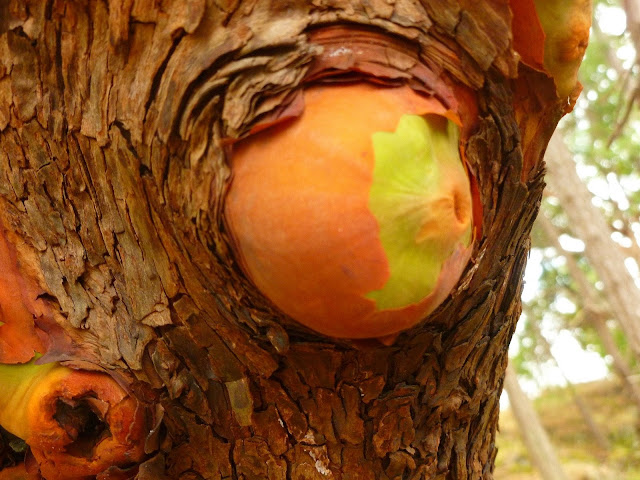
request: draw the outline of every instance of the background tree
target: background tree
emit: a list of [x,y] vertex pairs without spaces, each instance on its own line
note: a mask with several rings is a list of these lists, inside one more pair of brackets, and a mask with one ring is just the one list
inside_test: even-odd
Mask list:
[[[638,321],[637,306],[628,308],[638,299],[639,197],[637,147],[639,139],[637,133],[638,110],[637,105],[637,17],[632,9],[637,2],[597,1],[594,5],[594,21],[590,43],[580,74],[584,89],[573,113],[564,119],[556,133],[558,150],[548,152],[549,184],[542,206],[543,215],[538,216],[538,228],[534,227],[532,257],[541,269],[537,292],[529,295],[514,347],[513,361],[523,379],[536,378],[542,391],[549,386],[548,379],[553,370],[536,341],[532,326],[543,330],[553,349],[566,362],[569,355],[561,349],[569,343],[563,340],[573,337],[588,352],[600,354],[606,366],[621,379],[604,382],[601,389],[611,397],[584,398],[602,419],[613,453],[609,464],[621,475],[637,476],[637,436],[634,430],[638,417],[636,412],[638,384],[637,356],[633,350],[633,340],[621,327],[621,318],[628,318],[633,329]],[[598,263],[615,256],[618,268],[610,269],[613,277],[606,281],[606,272],[600,275]],[[589,440],[573,458],[588,458],[595,463],[593,442]],[[552,161],[557,160],[560,168],[575,164],[575,171],[553,176]],[[610,411],[625,411],[624,422],[618,423],[602,404],[618,405]],[[580,215],[596,215],[599,228],[594,228],[594,221],[580,221]],[[624,282],[621,289],[607,294],[614,284]],[[607,245],[597,249],[594,235]],[[563,364],[576,370],[577,359]],[[628,291],[622,301],[615,300],[620,291]],[[561,396],[562,392],[552,389],[547,396]],[[581,180],[571,188],[567,188],[570,180]],[[563,436],[557,427],[550,434]],[[594,393],[586,386],[578,391]]]
[[[41,361],[57,361],[73,368],[107,371],[145,407],[151,431],[144,442],[145,462],[115,466],[104,474],[147,478],[340,479],[398,478],[492,478],[499,399],[507,358],[507,347],[519,315],[522,275],[529,248],[529,232],[543,192],[542,153],[560,117],[571,108],[579,91],[574,78],[588,38],[590,2],[537,2],[541,26],[533,2],[415,1],[378,2],[336,1],[149,2],[144,0],[72,1],[15,0],[3,4],[0,27],[0,215],[22,280],[15,285],[49,347]],[[355,81],[389,85],[405,84],[439,101],[462,118],[462,146],[477,187],[479,233],[469,267],[447,301],[424,322],[386,346],[375,340],[354,341],[324,337],[296,324],[273,307],[241,274],[222,214],[230,179],[229,158],[233,141],[283,118],[301,114],[301,90],[319,81],[339,86]]]
[[540,421],[534,407],[519,385],[516,374],[512,366],[508,366],[505,377],[504,388],[507,394],[528,451],[536,468],[542,476],[543,480],[564,480],[568,478],[563,469],[555,449],[548,435]]

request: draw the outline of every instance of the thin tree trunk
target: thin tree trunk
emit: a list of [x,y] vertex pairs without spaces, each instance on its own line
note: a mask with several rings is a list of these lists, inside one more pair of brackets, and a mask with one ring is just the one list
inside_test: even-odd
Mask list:
[[631,244],[627,247],[622,247],[624,252],[629,257],[633,258],[638,266],[640,266],[640,240],[636,237],[635,233],[631,227],[635,221],[627,215],[624,215],[623,221],[624,223],[624,227],[621,232],[624,235],[631,240]]
[[[594,328],[598,334],[608,355],[612,357],[614,369],[628,393],[630,398],[640,413],[640,387],[631,380],[633,374],[628,362],[618,348],[605,320],[605,312],[611,309],[609,302],[602,306],[602,302],[599,298],[599,294],[585,276],[584,272],[580,269],[573,255],[569,252],[565,252],[569,273],[577,285],[579,294],[582,301],[585,314],[584,320]],[[558,231],[544,213],[538,217],[537,222],[543,230],[548,239],[558,252],[564,251],[558,239]]]
[[519,427],[520,432],[532,461],[544,480],[568,480],[559,459],[548,435],[540,421],[538,416],[531,402],[520,386],[515,372],[512,367],[508,366],[506,372],[504,387],[508,395],[511,408]]
[[559,199],[571,223],[571,231],[585,243],[585,255],[604,284],[603,293],[608,300],[616,318],[627,335],[631,346],[636,355],[640,358],[640,290],[636,287],[634,279],[626,268],[621,250],[611,238],[611,230],[603,216],[591,203],[592,195],[579,178],[569,152],[560,135],[555,134],[550,142],[545,157],[549,172],[546,178],[552,193]]
[[558,369],[566,384],[566,388],[570,391],[572,399],[578,408],[588,430],[594,440],[601,451],[597,456],[601,458],[606,458],[610,447],[608,439],[596,422],[591,409],[578,392],[573,384],[568,378],[564,370],[553,354],[550,344],[542,332],[538,331],[537,340],[543,347],[547,356],[551,359]]
[[640,387],[637,383],[633,381],[633,373],[629,365],[617,347],[614,339],[609,328],[606,323],[605,318],[601,313],[597,312],[587,312],[587,316],[586,321],[592,325],[598,334],[608,355],[612,357],[614,369],[617,373],[629,395],[629,398],[634,404],[640,416]]
[[630,33],[637,52],[640,45],[640,2],[637,0],[624,0],[623,3],[624,8],[627,18],[627,26],[626,30]]

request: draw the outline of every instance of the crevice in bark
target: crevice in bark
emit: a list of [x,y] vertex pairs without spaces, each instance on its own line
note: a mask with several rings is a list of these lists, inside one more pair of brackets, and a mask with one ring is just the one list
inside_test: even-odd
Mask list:
[[151,105],[156,99],[162,78],[166,70],[167,66],[180,42],[186,33],[182,32],[175,37],[167,53],[153,77],[150,88],[149,94],[144,105],[145,119]]

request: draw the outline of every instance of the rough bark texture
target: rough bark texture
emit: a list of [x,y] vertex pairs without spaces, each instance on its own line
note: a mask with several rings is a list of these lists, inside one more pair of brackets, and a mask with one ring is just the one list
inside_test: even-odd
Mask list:
[[[138,478],[233,479],[491,479],[496,451],[494,441],[508,344],[520,312],[519,300],[531,229],[543,188],[542,152],[567,102],[556,98],[552,80],[540,73],[519,65],[510,43],[510,11],[503,1],[363,1],[337,0],[263,1],[13,0],[0,13],[0,212],[4,226],[52,312],[36,320],[54,341],[46,357],[75,367],[108,369],[148,404],[154,426],[146,445],[149,458],[139,469]],[[422,325],[400,336],[393,346],[322,338],[282,317],[244,278],[234,262],[220,212],[230,175],[226,160],[229,142],[300,107],[295,91],[309,82],[374,78],[385,83],[406,83],[451,103],[446,85],[457,84],[478,101],[478,121],[464,145],[483,203],[483,223],[472,261],[452,296]],[[368,48],[344,50],[323,40],[337,23],[383,41],[362,42]]]

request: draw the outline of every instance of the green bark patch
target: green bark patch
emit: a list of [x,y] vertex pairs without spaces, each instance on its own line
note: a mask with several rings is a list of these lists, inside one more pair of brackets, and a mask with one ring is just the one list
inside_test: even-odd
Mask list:
[[389,263],[390,277],[382,288],[368,293],[367,298],[374,300],[379,310],[401,308],[418,302],[434,291],[443,264],[460,242],[468,246],[471,240],[471,201],[468,178],[460,156],[458,141],[458,127],[444,117],[433,115],[405,115],[400,119],[396,132],[377,132],[372,135],[375,159],[373,182],[370,192],[369,207],[379,224],[381,241]]

